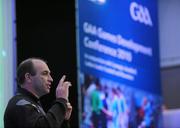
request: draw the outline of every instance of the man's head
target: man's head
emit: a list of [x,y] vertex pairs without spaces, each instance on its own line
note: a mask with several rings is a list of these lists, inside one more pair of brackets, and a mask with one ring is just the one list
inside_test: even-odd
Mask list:
[[21,87],[26,89],[38,97],[39,97],[46,94],[50,92],[50,87],[53,80],[50,74],[50,71],[45,61],[41,59],[35,58],[30,58],[28,59],[23,61],[19,66],[17,72],[17,77],[18,83]]

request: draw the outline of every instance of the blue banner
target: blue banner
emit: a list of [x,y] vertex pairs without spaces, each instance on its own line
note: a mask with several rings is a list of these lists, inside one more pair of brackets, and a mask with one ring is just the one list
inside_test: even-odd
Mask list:
[[107,77],[120,81],[136,88],[140,88],[149,92],[149,91],[156,94],[160,94],[160,79],[159,56],[158,28],[157,19],[157,5],[156,1],[146,1],[148,0],[140,1],[132,1],[122,0],[118,1],[100,0],[85,0],[79,1],[78,10],[78,31],[79,37],[78,44],[79,42],[80,68],[81,71],[93,74]]
[[[134,101],[137,103],[136,106],[142,102],[145,95],[149,95],[148,99],[154,100],[152,99],[160,98],[155,102],[159,103],[161,94],[160,78],[159,55],[158,27],[157,6],[157,1],[155,0],[109,0],[78,0],[77,3],[77,35],[78,67],[80,76],[83,76],[83,79],[79,76],[80,82],[80,86],[81,90],[84,86],[87,92],[90,84],[87,85],[86,80],[87,78],[92,83],[96,83],[97,78],[103,88],[107,87],[113,95],[113,89],[116,88],[114,94],[118,90],[117,88],[121,87],[120,91],[129,89],[130,94],[133,95],[135,91],[138,95],[134,95],[138,100]],[[97,96],[96,92],[91,98]],[[130,102],[130,99],[126,98],[126,100]],[[95,122],[92,121],[95,126],[97,126]],[[85,95],[82,91],[82,96],[86,96]],[[125,92],[127,96],[129,92]],[[90,80],[93,76],[93,80]],[[115,126],[119,128],[119,125]]]

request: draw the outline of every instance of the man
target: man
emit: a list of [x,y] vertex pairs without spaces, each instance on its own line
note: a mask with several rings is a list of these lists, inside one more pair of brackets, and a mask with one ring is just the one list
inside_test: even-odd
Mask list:
[[17,80],[20,87],[18,92],[15,96],[11,98],[7,106],[4,117],[4,127],[7,128],[58,128],[62,127],[62,124],[64,121],[69,119],[72,111],[72,107],[68,101],[69,90],[69,86],[71,86],[71,83],[69,81],[65,81],[65,76],[63,76],[60,80],[58,85],[56,89],[56,99],[54,103],[47,113],[45,113],[39,101],[39,98],[44,95],[50,92],[51,84],[53,80],[50,74],[50,71],[46,63],[46,62],[41,59],[35,58],[30,58],[28,59],[23,61],[19,66],[17,72]]

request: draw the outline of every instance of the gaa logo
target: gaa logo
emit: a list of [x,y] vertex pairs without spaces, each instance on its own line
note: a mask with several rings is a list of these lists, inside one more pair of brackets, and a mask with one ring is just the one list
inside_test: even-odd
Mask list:
[[137,21],[144,24],[149,26],[153,26],[153,25],[149,11],[147,8],[141,5],[136,3],[137,2],[132,2],[130,5],[130,14],[133,20],[136,21]]

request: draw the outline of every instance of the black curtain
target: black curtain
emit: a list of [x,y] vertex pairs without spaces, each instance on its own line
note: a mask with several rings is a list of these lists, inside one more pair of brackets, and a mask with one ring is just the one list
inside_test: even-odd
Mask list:
[[75,21],[75,0],[16,0],[16,19],[17,41],[17,60],[18,64],[23,60],[29,57],[39,57],[44,59],[47,61],[52,74],[51,74],[54,80],[53,85],[51,89],[51,93],[43,97],[42,98],[42,102],[46,111],[49,108],[52,102],[55,98],[55,90],[60,78],[63,74],[67,74],[67,79],[71,81],[73,85],[70,89],[70,101],[73,107],[73,111],[72,116],[70,122],[71,127],[78,127],[78,118],[77,83],[77,72],[76,54]]

